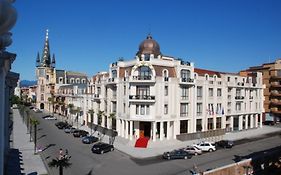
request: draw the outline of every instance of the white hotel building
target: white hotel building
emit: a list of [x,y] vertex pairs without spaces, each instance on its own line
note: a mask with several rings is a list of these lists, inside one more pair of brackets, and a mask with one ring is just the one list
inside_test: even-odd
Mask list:
[[[87,123],[91,122],[88,112],[91,108],[95,113],[93,123],[108,128],[115,128],[119,136],[129,139],[133,139],[145,136],[154,141],[159,140],[172,139],[176,139],[177,135],[219,129],[226,129],[226,131],[242,130],[262,126],[263,96],[262,74],[249,72],[242,74],[225,73],[195,68],[193,63],[186,62],[169,56],[165,56],[161,53],[159,44],[150,35],[139,45],[139,50],[134,59],[126,61],[120,60],[110,65],[109,72],[100,72],[92,78],[87,88],[74,91],[81,94],[74,94],[72,90],[61,89],[57,92],[64,93],[70,92],[74,95],[70,98],[79,97],[83,102],[84,106],[79,106],[83,111],[81,113]],[[98,115],[99,111],[104,111],[102,117],[98,120]],[[110,114],[115,116],[110,118]]]

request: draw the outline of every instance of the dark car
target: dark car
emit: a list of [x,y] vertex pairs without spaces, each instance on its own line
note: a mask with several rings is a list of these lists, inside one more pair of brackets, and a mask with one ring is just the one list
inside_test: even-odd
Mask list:
[[223,148],[232,148],[234,146],[234,142],[230,140],[221,140],[217,142],[216,141],[216,145]]
[[54,124],[56,125],[58,129],[63,129],[70,126],[67,122],[58,122]]
[[83,130],[76,130],[73,132],[73,136],[76,137],[84,137],[88,135],[89,133],[87,131]]
[[92,150],[93,153],[102,154],[106,152],[112,151],[114,150],[114,146],[113,145],[102,142],[97,142],[99,143],[94,144],[91,150]]
[[176,150],[169,152],[164,152],[163,157],[165,159],[169,159],[167,160],[174,159],[188,159],[192,158],[192,155],[185,151],[181,149],[180,150]]
[[268,125],[272,126],[276,124],[275,123],[274,121],[267,120],[263,122],[263,125]]
[[86,136],[82,138],[82,143],[86,144],[90,144],[98,141],[100,139],[94,136]]

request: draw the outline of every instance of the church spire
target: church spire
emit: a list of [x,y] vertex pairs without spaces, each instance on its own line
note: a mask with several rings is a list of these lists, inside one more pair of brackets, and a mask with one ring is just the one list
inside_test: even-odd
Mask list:
[[49,31],[47,28],[46,33],[45,40],[42,56],[42,62],[41,60],[42,66],[46,67],[50,67],[51,65],[50,51],[49,44]]
[[51,65],[52,68],[55,68],[56,61],[55,58],[55,54],[53,54]]
[[40,60],[40,56],[38,51],[36,61],[36,67],[39,67],[41,65]]

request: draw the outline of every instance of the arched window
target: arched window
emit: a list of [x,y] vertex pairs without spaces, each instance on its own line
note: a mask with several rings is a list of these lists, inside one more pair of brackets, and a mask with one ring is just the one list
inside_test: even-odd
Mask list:
[[117,70],[112,70],[111,74],[112,72],[112,78],[116,78],[117,76]]
[[77,85],[78,84],[80,83],[80,79],[78,77],[76,80]]
[[168,70],[165,69],[164,71],[163,69],[163,73],[164,81],[168,81],[169,77],[169,75]]
[[181,78],[186,78],[186,79],[190,78],[190,71],[185,69],[182,69],[181,72]]
[[138,79],[143,80],[150,80],[151,78],[151,71],[149,67],[147,66],[140,66],[138,69]]

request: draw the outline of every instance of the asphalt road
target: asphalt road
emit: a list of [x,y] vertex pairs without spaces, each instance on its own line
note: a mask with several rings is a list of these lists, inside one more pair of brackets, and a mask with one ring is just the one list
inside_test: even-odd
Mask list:
[[[221,149],[211,153],[206,153],[199,156],[195,156],[188,160],[163,160],[160,156],[147,159],[135,159],[115,149],[115,151],[103,154],[104,155],[94,154],[91,151],[91,145],[82,144],[80,138],[74,138],[71,134],[67,134],[62,130],[57,129],[55,125],[54,125],[56,121],[50,121],[41,119],[42,113],[36,113],[35,116],[40,120],[40,124],[38,127],[38,145],[46,148],[41,154],[43,160],[46,166],[53,158],[58,157],[60,147],[64,150],[68,149],[71,158],[70,162],[72,163],[71,167],[64,170],[64,174],[69,175],[100,175],[104,174],[109,175],[117,174],[128,175],[163,175],[190,174],[189,171],[195,165],[202,170],[211,169],[232,163],[234,163],[235,156],[245,156],[264,150],[270,149],[276,147],[281,146],[280,134],[276,135],[271,135],[265,138],[255,139],[245,142],[240,142],[239,145],[235,145],[232,149]],[[50,168],[47,166],[50,175],[58,174],[58,168]]]

